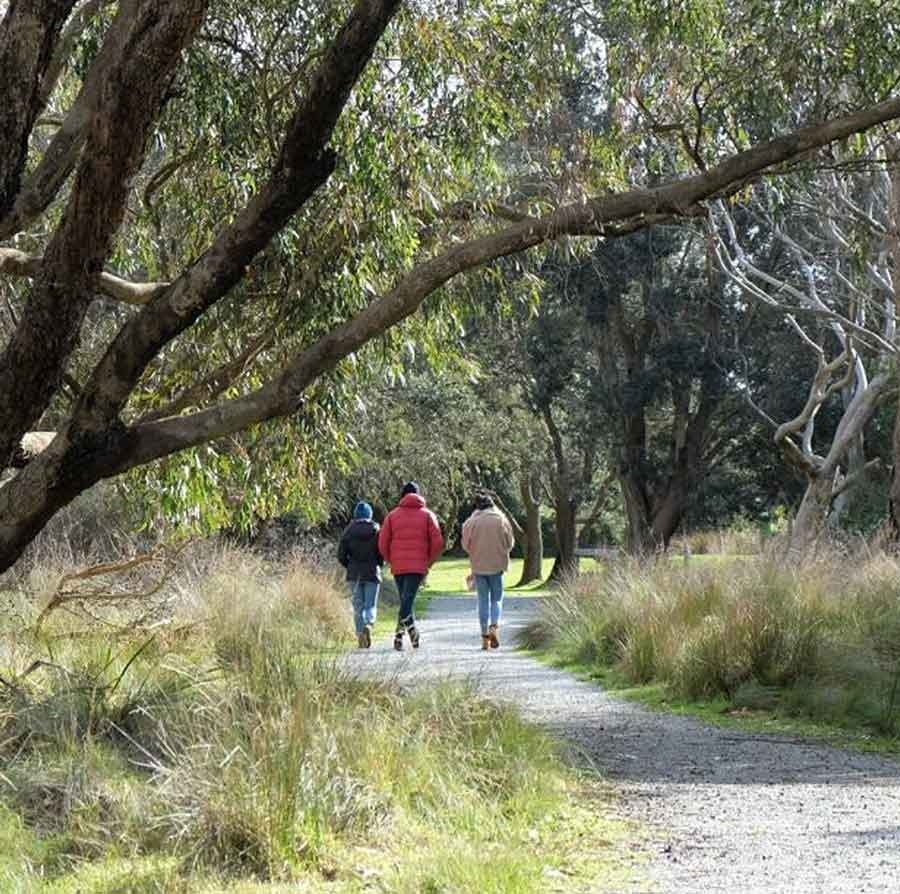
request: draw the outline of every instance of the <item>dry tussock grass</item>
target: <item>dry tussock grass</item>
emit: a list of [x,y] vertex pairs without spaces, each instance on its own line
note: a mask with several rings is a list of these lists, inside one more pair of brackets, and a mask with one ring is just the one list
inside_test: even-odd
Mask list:
[[536,643],[549,643],[572,660],[614,667],[633,683],[665,682],[676,694],[690,698],[721,696],[734,699],[747,687],[789,692],[793,709],[816,714],[816,690],[841,690],[840,706],[831,708],[831,719],[869,725],[891,734],[900,728],[900,560],[889,555],[863,553],[852,559],[840,554],[827,554],[797,565],[769,556],[724,563],[622,562],[602,574],[583,576],[556,596],[530,634]]

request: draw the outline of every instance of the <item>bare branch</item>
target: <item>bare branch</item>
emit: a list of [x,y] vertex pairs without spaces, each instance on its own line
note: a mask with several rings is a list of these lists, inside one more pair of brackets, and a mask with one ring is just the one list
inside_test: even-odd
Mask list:
[[[48,616],[58,609],[74,604],[85,606],[93,604],[117,604],[130,603],[146,606],[147,601],[160,592],[170,578],[184,545],[173,550],[162,545],[151,552],[119,561],[97,564],[62,575],[50,599],[37,616],[33,629],[34,636],[38,636]],[[141,575],[134,575],[137,570],[150,567],[158,568],[157,577],[148,584]]]
[[[153,282],[139,283],[126,280],[107,272],[101,272],[95,281],[96,288],[99,293],[116,301],[133,306],[142,306],[147,304],[155,297],[162,293],[170,284],[166,282]],[[0,273],[12,276],[34,278],[39,276],[43,267],[43,259],[12,248],[0,248]]]
[[866,464],[855,472],[843,478],[837,486],[832,490],[832,497],[835,498],[844,492],[857,486],[874,471],[883,467],[882,459],[876,458],[867,462]]

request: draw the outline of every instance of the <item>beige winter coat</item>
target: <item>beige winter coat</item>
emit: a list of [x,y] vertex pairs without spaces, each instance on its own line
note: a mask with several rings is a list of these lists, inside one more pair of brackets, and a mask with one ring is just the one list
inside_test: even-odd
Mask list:
[[495,506],[487,509],[474,511],[464,524],[462,530],[462,543],[464,550],[468,553],[473,574],[497,574],[507,570],[509,563],[509,554],[515,542],[511,525],[505,516]]

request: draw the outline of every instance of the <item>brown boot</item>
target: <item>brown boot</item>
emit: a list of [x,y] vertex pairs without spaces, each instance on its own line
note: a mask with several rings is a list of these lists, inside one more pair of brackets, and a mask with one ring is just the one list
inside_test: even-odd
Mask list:
[[488,633],[488,637],[490,648],[495,649],[500,648],[499,629],[497,625],[490,625]]
[[489,634],[483,634],[481,638],[481,649],[485,651],[489,649],[491,640]]

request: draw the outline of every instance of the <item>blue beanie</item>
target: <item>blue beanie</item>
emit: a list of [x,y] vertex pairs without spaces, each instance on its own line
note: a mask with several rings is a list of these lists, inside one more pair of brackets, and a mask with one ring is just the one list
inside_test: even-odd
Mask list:
[[359,519],[372,519],[373,511],[371,505],[364,501],[360,501],[355,506],[353,514],[354,518]]

